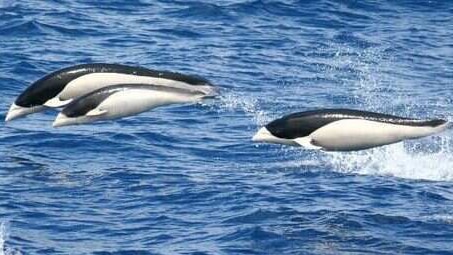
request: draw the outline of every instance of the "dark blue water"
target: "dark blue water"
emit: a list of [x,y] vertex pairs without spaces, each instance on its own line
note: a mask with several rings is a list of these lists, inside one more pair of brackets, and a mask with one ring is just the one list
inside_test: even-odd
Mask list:
[[249,140],[258,127],[284,114],[323,107],[341,107],[377,111],[411,117],[453,119],[453,1],[241,1],[237,0],[213,1],[87,1],[83,0],[25,1],[0,0],[0,118],[4,118],[9,106],[24,88],[47,73],[74,64],[93,62],[121,63],[182,72],[204,76],[222,88],[222,98],[200,104],[161,108],[119,121],[56,129],[50,126],[57,112],[40,113],[0,126],[0,254],[386,254],[453,254],[453,145],[452,132],[366,151],[346,153],[325,153],[274,145],[255,145]]

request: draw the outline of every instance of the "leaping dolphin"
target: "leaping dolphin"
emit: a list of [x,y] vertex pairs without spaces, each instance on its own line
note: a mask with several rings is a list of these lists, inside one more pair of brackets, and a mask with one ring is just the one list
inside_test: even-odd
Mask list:
[[256,142],[263,142],[301,146],[311,149],[319,149],[327,151],[351,151],[367,149],[375,147],[399,142],[408,139],[415,139],[435,134],[444,131],[449,125],[448,121],[440,119],[424,120],[407,118],[372,112],[347,109],[324,109],[294,113],[273,121],[263,127],[253,136],[252,140]]
[[99,89],[76,99],[67,105],[58,115],[53,124],[54,127],[73,125],[88,123],[99,121],[115,119],[138,114],[152,109],[161,106],[180,103],[194,103],[211,96],[197,90],[193,90],[182,88],[167,87],[154,85],[120,84]]

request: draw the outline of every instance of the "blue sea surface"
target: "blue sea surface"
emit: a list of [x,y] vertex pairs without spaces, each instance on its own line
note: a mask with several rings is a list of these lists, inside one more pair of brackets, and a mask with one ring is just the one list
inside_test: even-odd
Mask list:
[[434,136],[358,152],[331,153],[267,144],[253,144],[250,139],[259,127],[274,119],[293,112],[332,107],[351,108],[419,118],[445,118],[453,122],[453,2],[438,0],[359,1],[237,0],[210,1],[206,0],[134,0],[94,1],[80,0],[24,1],[0,0],[0,116],[3,120],[10,105],[27,86],[48,73],[73,64],[98,62],[119,63],[204,76],[221,88],[221,97],[197,104],[163,107],[135,116],[115,121],[54,129],[51,124],[58,112],[48,111],[0,125],[0,254],[96,254],[381,254],[453,254],[453,135],[451,130]]

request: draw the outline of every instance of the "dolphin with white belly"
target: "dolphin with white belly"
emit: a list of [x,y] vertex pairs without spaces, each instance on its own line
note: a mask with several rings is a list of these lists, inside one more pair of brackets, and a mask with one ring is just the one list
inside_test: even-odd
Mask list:
[[117,64],[94,63],[92,64],[85,64],[68,67],[49,74],[35,82],[19,95],[8,111],[5,121],[9,121],[32,113],[42,111],[47,107],[54,108],[63,107],[76,98],[101,88],[112,85],[119,84],[148,84],[196,90],[208,94],[212,94],[215,89],[208,80],[197,76],[192,76],[173,72],[153,70],[141,67],[130,66]]
[[188,89],[146,84],[145,85],[131,84],[119,84],[99,89],[76,99],[67,105],[58,115],[53,124],[54,127],[74,125],[114,119],[135,115],[160,106],[181,103],[194,103],[211,96],[197,90],[192,90]]
[[327,151],[350,151],[361,150],[394,143],[409,139],[415,139],[435,134],[445,130],[449,127],[449,123],[441,119],[424,120],[407,118],[390,115],[371,112],[347,109],[322,109],[291,114],[271,122],[257,132],[252,139],[254,142],[264,142],[300,146],[310,149],[319,149]]

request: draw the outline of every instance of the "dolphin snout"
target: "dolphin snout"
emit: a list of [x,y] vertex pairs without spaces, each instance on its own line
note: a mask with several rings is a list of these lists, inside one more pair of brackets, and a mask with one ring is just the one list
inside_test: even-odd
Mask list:
[[260,142],[269,140],[269,138],[273,137],[269,131],[268,131],[266,127],[262,127],[262,128],[258,130],[256,134],[252,137],[252,141],[256,142]]
[[16,105],[14,102],[10,107],[7,114],[5,118],[5,122],[6,122],[25,116],[35,112],[37,112],[42,110],[46,107],[42,106],[24,107]]

